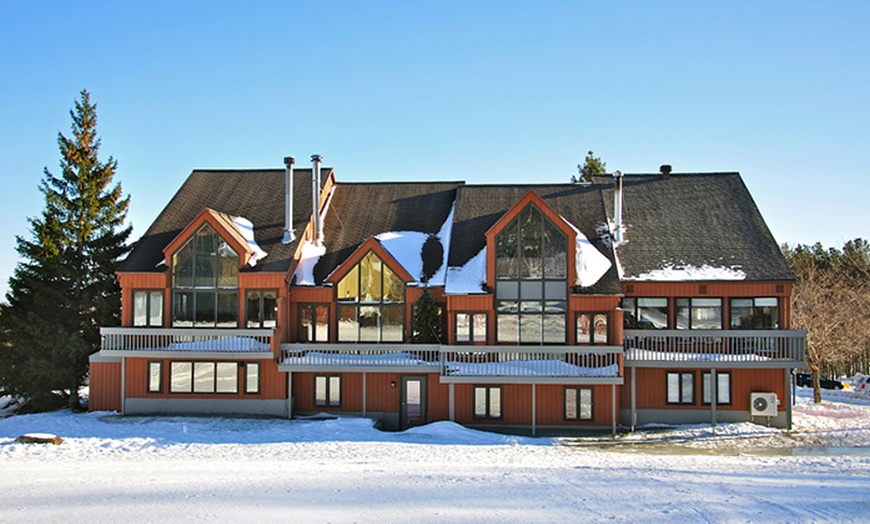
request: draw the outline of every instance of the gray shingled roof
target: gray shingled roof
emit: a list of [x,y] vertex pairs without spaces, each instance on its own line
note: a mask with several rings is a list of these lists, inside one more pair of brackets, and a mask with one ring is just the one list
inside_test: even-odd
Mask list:
[[[624,221],[626,225],[625,243],[616,249],[626,278],[631,278],[671,265],[729,267],[743,271],[748,281],[793,280],[794,276],[738,173],[671,174],[667,179],[659,175],[624,175]],[[602,193],[609,217],[613,215],[613,179],[609,176],[597,176],[595,182],[606,188]]]
[[613,265],[597,284],[588,289],[577,289],[578,292],[600,294],[621,293],[612,250],[600,240],[596,228],[607,223],[601,195],[603,186],[585,186],[577,184],[558,184],[554,185],[466,185],[458,189],[448,267],[460,267],[477,254],[486,244],[485,234],[500,218],[531,190],[539,196],[554,210],[580,230]]
[[315,267],[314,276],[318,284],[324,280],[369,237],[392,231],[413,231],[437,234],[450,212],[455,196],[456,189],[463,182],[427,182],[415,183],[401,182],[397,183],[337,183],[324,222],[324,244],[327,250]]
[[[244,271],[282,272],[289,270],[298,241],[288,244],[282,244],[285,210],[284,182],[285,172],[282,168],[265,170],[194,170],[143,236],[137,242],[133,250],[119,267],[119,271],[142,272],[161,272],[167,269],[159,263],[164,259],[162,251],[205,207],[233,216],[242,216],[253,222],[256,241],[268,255],[253,268],[248,268]],[[311,217],[311,169],[294,169],[294,227],[299,237]],[[322,179],[327,180],[331,169],[322,169]]]

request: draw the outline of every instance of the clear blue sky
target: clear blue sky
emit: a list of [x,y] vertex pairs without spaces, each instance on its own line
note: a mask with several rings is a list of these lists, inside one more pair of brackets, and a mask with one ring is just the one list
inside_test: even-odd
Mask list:
[[103,156],[119,160],[118,180],[133,198],[129,215],[138,238],[194,168],[282,167],[282,157],[293,154],[302,166],[317,152],[342,180],[465,180],[475,182],[566,182],[590,148],[613,170],[654,173],[662,163],[672,163],[675,172],[739,170],[778,242],[838,245],[856,237],[870,238],[870,143],[870,2],[433,2],[40,2],[8,1],[0,3],[0,166],[4,196],[0,208],[0,291],[17,264],[14,235],[29,235],[27,220],[44,209],[38,187],[44,166],[58,174],[57,132],[70,133],[69,110],[83,87],[97,104]]

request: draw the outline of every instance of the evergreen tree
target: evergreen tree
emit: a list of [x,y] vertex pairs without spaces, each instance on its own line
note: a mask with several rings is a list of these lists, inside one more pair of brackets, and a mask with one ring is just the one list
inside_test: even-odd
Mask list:
[[412,333],[411,342],[419,344],[437,344],[441,343],[442,337],[442,322],[438,307],[427,287],[424,289],[423,293],[415,304],[411,324],[411,329]]
[[87,374],[88,356],[100,347],[99,327],[119,324],[120,290],[115,272],[117,263],[130,249],[126,243],[132,228],[123,226],[130,198],[122,196],[121,184],[111,184],[118,164],[112,157],[102,163],[98,157],[100,143],[96,131],[96,104],[91,103],[89,93],[84,89],[71,112],[72,122],[70,139],[58,132],[61,175],[56,177],[46,167],[39,188],[45,199],[45,207],[40,217],[29,219],[32,240],[16,237],[17,251],[22,259],[10,280],[7,301],[0,311],[0,383],[7,392],[29,398],[33,409],[43,409],[57,405],[57,398],[65,399],[72,408],[79,405],[78,390]]
[[598,157],[595,157],[593,151],[588,151],[584,165],[577,165],[580,176],[580,182],[592,182],[592,175],[599,174],[603,174],[606,172],[605,168],[606,164]]

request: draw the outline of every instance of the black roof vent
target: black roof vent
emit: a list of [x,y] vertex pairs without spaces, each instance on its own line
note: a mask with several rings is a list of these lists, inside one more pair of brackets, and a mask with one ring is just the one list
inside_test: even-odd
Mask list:
[[668,164],[665,164],[660,166],[660,172],[662,175],[663,179],[668,179],[672,170],[672,166]]

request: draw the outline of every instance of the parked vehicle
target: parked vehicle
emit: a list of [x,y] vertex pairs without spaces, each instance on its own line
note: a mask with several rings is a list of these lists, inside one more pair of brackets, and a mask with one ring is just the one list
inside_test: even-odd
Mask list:
[[853,393],[857,395],[861,395],[870,396],[870,376],[857,376],[852,383],[852,387]]
[[[813,376],[809,373],[797,373],[795,376],[795,385],[802,387],[813,387]],[[838,390],[842,390],[844,386],[840,381],[824,377],[820,377],[820,387],[824,389]]]

